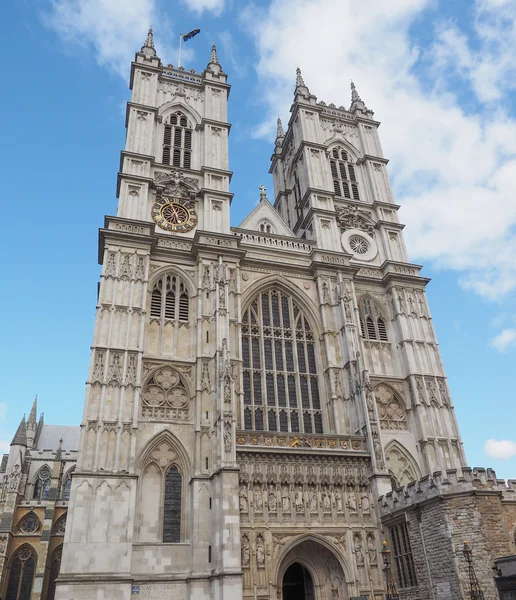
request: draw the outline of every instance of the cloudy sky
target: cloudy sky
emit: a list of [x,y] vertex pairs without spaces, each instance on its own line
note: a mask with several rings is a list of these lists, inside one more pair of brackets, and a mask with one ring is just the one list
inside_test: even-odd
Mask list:
[[36,393],[47,422],[80,423],[96,299],[97,266],[97,230],[105,215],[116,213],[115,184],[124,137],[124,115],[130,63],[152,24],[157,51],[165,63],[177,64],[178,34],[199,27],[202,33],[186,44],[183,62],[187,68],[204,69],[213,41],[233,87],[230,98],[232,191],[232,225],[237,225],[256,202],[260,183],[270,187],[268,171],[277,114],[287,121],[297,65],[312,93],[328,103],[349,105],[349,80],[353,78],[362,98],[382,123],[380,133],[402,222],[411,260],[425,264],[424,274],[433,279],[427,290],[470,465],[494,467],[500,477],[516,477],[516,445],[513,371],[516,357],[516,99],[516,0],[277,0],[273,1],[219,0],[21,0],[4,5],[0,28],[4,49],[0,159],[4,173],[2,194],[4,278],[1,315],[0,446],[5,448]]

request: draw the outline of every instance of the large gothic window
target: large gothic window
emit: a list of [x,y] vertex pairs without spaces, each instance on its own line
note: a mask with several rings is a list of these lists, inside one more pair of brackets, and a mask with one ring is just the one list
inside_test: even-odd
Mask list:
[[43,467],[39,472],[37,477],[35,481],[34,488],[33,499],[42,500],[47,500],[49,494],[51,482],[51,475],[50,471],[47,467]]
[[181,111],[173,114],[168,118],[164,128],[163,148],[162,159],[163,164],[171,165],[175,167],[191,168],[192,130],[186,116]]
[[388,341],[386,322],[380,310],[374,301],[369,296],[365,296],[359,300],[361,334],[363,338],[370,340]]
[[56,586],[56,580],[59,574],[61,565],[62,550],[62,546],[59,546],[54,552],[51,557],[49,569],[49,573],[48,588],[46,599],[49,600],[54,600],[55,596]]
[[166,274],[157,281],[152,289],[150,313],[151,318],[157,318],[165,322],[177,322],[179,321],[188,322],[189,318],[189,297],[185,286],[181,279],[175,275],[171,274]]
[[30,600],[33,583],[36,562],[35,558],[35,554],[31,546],[25,544],[19,548],[11,563],[7,591],[5,600]]
[[332,150],[330,160],[330,165],[335,194],[341,197],[357,200],[360,200],[358,184],[355,172],[355,167],[350,160],[347,153],[344,149],[337,147]]
[[176,465],[172,465],[166,474],[165,479],[164,502],[163,525],[163,542],[179,543],[181,539],[181,506],[182,484],[182,478]]
[[243,317],[242,342],[244,401],[244,429],[289,432],[323,433],[321,403],[319,392],[313,331],[302,311],[290,296],[275,288],[261,293],[250,305]]

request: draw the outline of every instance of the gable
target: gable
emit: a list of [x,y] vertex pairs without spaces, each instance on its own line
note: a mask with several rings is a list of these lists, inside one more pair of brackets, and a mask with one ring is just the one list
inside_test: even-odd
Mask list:
[[[292,237],[296,237],[293,232],[266,198],[262,198],[259,203],[247,217],[241,223],[238,228],[256,231],[262,231],[268,233]],[[264,229],[260,228],[263,224]]]

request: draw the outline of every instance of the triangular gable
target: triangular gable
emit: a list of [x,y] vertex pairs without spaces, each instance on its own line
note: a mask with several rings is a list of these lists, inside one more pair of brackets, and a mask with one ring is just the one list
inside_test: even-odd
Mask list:
[[292,237],[296,237],[293,232],[272,205],[267,198],[262,198],[259,203],[241,223],[238,228],[257,231],[260,231],[260,225],[264,223],[268,224],[272,227],[270,233]]

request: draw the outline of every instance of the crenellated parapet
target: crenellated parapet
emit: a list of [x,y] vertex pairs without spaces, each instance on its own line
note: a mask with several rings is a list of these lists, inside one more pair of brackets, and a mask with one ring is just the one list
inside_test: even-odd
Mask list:
[[422,503],[440,496],[449,496],[482,491],[489,492],[497,492],[501,495],[503,500],[511,500],[516,502],[516,480],[506,480],[497,478],[493,469],[463,467],[462,469],[452,469],[444,471],[439,471],[403,486],[380,497],[378,502],[380,510],[383,515],[410,508]]

